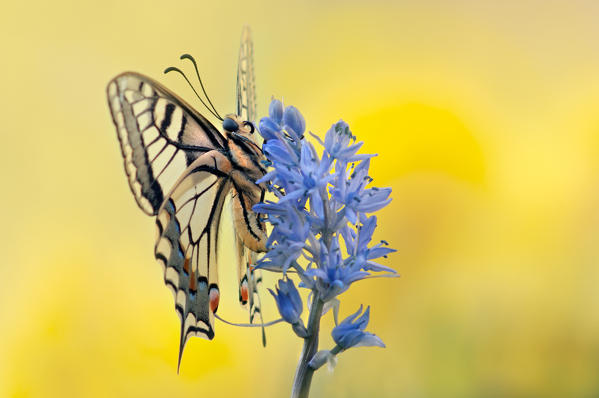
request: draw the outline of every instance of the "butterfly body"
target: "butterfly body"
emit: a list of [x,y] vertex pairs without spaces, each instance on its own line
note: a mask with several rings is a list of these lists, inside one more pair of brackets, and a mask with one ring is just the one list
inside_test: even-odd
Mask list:
[[[218,263],[219,228],[226,197],[230,198],[235,237],[240,303],[250,303],[250,321],[260,310],[256,287],[258,281],[251,266],[256,252],[265,251],[266,235],[264,225],[252,210],[253,205],[263,200],[266,186],[255,183],[266,173],[263,163],[264,157],[260,147],[254,140],[255,101],[250,36],[247,28],[243,32],[237,80],[237,113],[224,117],[222,133],[208,120],[182,99],[155,80],[135,72],[125,72],[109,82],[107,89],[108,103],[119,141],[130,188],[139,207],[148,215],[155,216],[157,235],[154,251],[156,258],[162,267],[164,281],[174,294],[176,311],[181,319],[180,362],[183,349],[189,337],[198,336],[210,339],[214,337],[214,316],[219,306]],[[192,57],[184,54],[197,67]]]
[[[228,137],[227,144],[227,155],[234,169],[230,173],[235,189],[233,196],[233,218],[238,236],[246,247],[255,252],[262,252],[266,250],[265,244],[267,239],[263,223],[260,222],[256,214],[251,211],[252,207],[264,199],[265,188],[264,184],[259,185],[255,182],[263,177],[267,170],[263,165],[264,156],[261,149],[253,140],[251,136],[253,127],[250,122],[245,121],[240,124],[240,129],[235,132],[225,131]],[[240,120],[240,116],[234,115],[226,116],[236,121]]]

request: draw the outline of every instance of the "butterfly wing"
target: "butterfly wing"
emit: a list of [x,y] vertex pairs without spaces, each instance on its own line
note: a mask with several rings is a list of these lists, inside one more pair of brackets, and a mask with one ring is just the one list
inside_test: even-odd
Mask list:
[[[242,30],[241,43],[239,53],[237,77],[237,114],[244,120],[255,122],[256,118],[256,105],[255,82],[253,56],[253,45],[250,28],[246,26]],[[257,281],[261,279],[260,271],[254,271],[251,266],[254,262],[256,254],[244,246],[240,238],[236,235],[237,245],[237,253],[239,288],[239,300],[242,306],[246,307],[249,303],[250,323],[254,321],[256,314],[262,323],[262,318],[260,302],[257,290]]]
[[[255,263],[257,255],[256,253],[246,248],[240,238],[236,235],[237,260],[239,284],[239,301],[243,308],[249,308],[249,322],[253,324],[256,319],[260,325],[264,323],[262,314],[260,297],[258,293],[258,287],[262,282],[262,276],[260,270],[255,270],[253,267]],[[262,329],[262,339],[264,347],[266,344],[266,339],[264,327]]]
[[253,45],[250,28],[245,26],[242,32],[238,63],[237,80],[237,113],[243,120],[255,122],[256,118],[256,99],[253,54]]
[[256,253],[246,248],[240,238],[236,235],[237,259],[237,264],[239,283],[239,302],[245,308],[249,303],[249,319],[252,324],[256,315],[261,319],[260,301],[257,288],[262,280],[261,273],[257,270],[253,269],[257,257]]
[[126,72],[113,79],[108,85],[107,90],[109,106],[119,139],[129,185],[140,208],[148,215],[156,215],[173,183],[190,164],[201,155],[211,150],[222,148],[225,144],[225,139],[217,129],[205,118],[194,110],[183,100],[156,81],[137,73]]
[[179,357],[179,364],[185,344],[189,337],[196,336],[210,339],[214,337],[214,314],[218,308],[219,298],[217,263],[218,230],[224,201],[232,186],[229,175],[232,167],[230,160],[220,152],[215,150],[203,154],[194,161],[175,184],[164,203],[160,208],[156,220],[158,237],[155,248],[155,255],[163,267],[165,284],[174,292],[176,310],[181,319],[181,335]]

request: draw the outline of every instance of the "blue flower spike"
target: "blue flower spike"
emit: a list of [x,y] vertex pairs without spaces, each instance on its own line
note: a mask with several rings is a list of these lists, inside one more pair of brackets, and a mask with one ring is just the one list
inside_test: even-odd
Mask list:
[[[322,140],[310,133],[323,148],[318,150],[305,137],[306,121],[297,108],[283,105],[281,101],[273,99],[269,108],[269,116],[260,119],[259,130],[264,140],[262,149],[269,167],[266,174],[256,182],[268,186],[271,198],[252,207],[272,228],[266,243],[268,251],[256,262],[256,268],[282,273],[284,279],[279,280],[276,292],[271,291],[283,320],[291,324],[295,333],[305,341],[294,381],[292,398],[307,397],[312,373],[326,363],[332,368],[337,360],[337,354],[352,347],[365,346],[385,347],[380,337],[365,331],[369,318],[369,307],[362,313],[363,307],[337,325],[339,296],[350,288],[353,283],[366,278],[398,276],[396,270],[375,262],[393,252],[385,241],[372,243],[378,219],[372,214],[390,203],[391,189],[371,186],[373,180],[369,174],[370,159],[377,155],[358,153],[365,143],[357,142],[347,123],[341,120],[333,124]],[[321,318],[332,308],[336,326],[331,333],[336,344],[332,349],[319,350],[318,341]],[[307,323],[305,327],[301,318],[303,307],[300,295],[293,281],[286,276],[292,272],[296,273],[300,280],[298,287],[309,290]]]
[[359,310],[345,319],[333,329],[332,336],[335,342],[342,350],[346,350],[351,347],[370,346],[386,347],[379,337],[371,333],[364,331],[369,321],[369,313],[370,307],[367,308],[362,315],[358,317],[358,315],[362,312],[363,306],[360,306]]

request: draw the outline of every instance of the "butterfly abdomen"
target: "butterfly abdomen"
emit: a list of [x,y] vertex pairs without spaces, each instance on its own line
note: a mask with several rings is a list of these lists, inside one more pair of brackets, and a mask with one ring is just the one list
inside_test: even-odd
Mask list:
[[254,205],[260,202],[262,191],[260,187],[255,185],[249,189],[244,190],[236,184],[236,191],[234,196],[232,205],[233,215],[233,219],[238,237],[246,247],[255,252],[262,252],[266,251],[266,242],[267,238],[264,224],[259,219],[258,214],[251,210]]

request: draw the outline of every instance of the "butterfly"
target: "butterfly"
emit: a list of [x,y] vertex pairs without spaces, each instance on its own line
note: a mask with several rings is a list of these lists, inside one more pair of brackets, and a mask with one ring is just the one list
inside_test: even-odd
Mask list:
[[234,226],[239,288],[239,299],[242,305],[249,305],[251,323],[256,315],[262,320],[256,285],[261,279],[251,268],[257,253],[265,251],[266,237],[265,227],[258,214],[252,211],[252,206],[264,200],[265,185],[256,183],[266,172],[263,153],[257,141],[254,123],[256,113],[252,39],[249,28],[245,27],[242,34],[237,73],[236,113],[221,117],[206,94],[194,58],[186,54],[181,57],[192,62],[208,104],[204,102],[183,72],[175,67],[166,68],[165,72],[180,72],[209,112],[222,121],[222,133],[211,122],[182,99],[155,80],[135,72],[125,72],[112,79],[107,86],[108,103],[119,141],[130,188],[139,207],[147,214],[155,217],[157,229],[155,256],[162,267],[165,284],[172,290],[175,300],[175,308],[181,320],[181,332],[178,364],[179,368],[184,347],[190,337],[197,336],[209,339],[214,338],[214,318],[219,305],[218,262],[219,227],[226,198],[230,204]]

